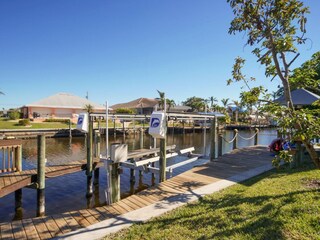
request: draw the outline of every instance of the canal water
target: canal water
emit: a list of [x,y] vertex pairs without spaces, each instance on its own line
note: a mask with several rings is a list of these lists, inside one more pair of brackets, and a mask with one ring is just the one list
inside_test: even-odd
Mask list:
[[[99,186],[94,188],[94,195],[91,199],[86,198],[86,177],[85,172],[80,172],[54,178],[46,179],[45,199],[46,205],[46,215],[48,215],[87,208],[97,207],[106,204],[105,190],[106,188],[106,173],[104,168],[100,168],[100,179]],[[75,137],[71,139],[67,138],[46,138],[46,150],[47,166],[61,164],[86,159],[86,142],[84,137]],[[14,193],[6,196],[0,199],[0,222],[9,221],[14,219],[35,217],[37,205],[37,190],[23,187],[22,194],[22,203],[23,209],[22,213],[16,214]],[[209,133],[206,134],[206,142],[203,133],[192,133],[188,134],[169,134],[167,138],[167,145],[176,145],[178,150],[194,146],[196,150],[194,152],[209,155],[210,151],[210,140]],[[131,172],[125,167],[121,176],[121,196],[122,198],[147,187],[151,185],[151,173],[142,173],[141,176],[137,170],[136,177],[136,181],[134,186],[130,186],[129,176]],[[23,169],[30,169],[36,167],[37,159],[37,139],[30,139],[22,141]],[[139,133],[125,136],[119,134],[115,137],[109,136],[109,143],[124,143],[128,144],[129,151],[141,148],[140,147]],[[255,132],[247,130],[245,131],[239,131],[238,148],[254,145],[254,138],[248,140]],[[272,129],[266,129],[259,132],[258,144],[263,145],[268,145],[276,136],[276,131]],[[209,159],[201,159],[177,168],[173,170],[173,176],[177,175],[192,168],[193,166],[203,164]],[[167,159],[167,165],[171,165],[187,159],[183,157],[176,157]],[[151,139],[148,135],[144,135],[143,144],[143,148],[150,148]],[[232,150],[232,144],[223,141],[223,154]],[[233,136],[233,131],[225,131],[222,136],[227,140],[231,140]],[[101,143],[101,154],[105,155],[106,151],[105,140],[102,136]],[[156,183],[159,177],[156,174]],[[204,142],[207,144],[204,149]],[[0,165],[2,160],[0,155]],[[157,146],[160,145],[158,140]]]

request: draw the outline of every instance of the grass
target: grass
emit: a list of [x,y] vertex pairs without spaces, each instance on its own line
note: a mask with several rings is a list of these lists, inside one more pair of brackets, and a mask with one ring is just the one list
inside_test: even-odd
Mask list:
[[136,224],[129,228],[112,235],[105,237],[105,239],[172,239],[176,240],[183,239],[196,239],[200,240],[209,239],[301,239],[320,239],[320,170],[316,170],[312,165],[306,165],[298,169],[289,169],[285,168],[278,170],[271,171],[211,195],[209,195],[195,202],[182,207],[160,217],[153,219],[146,223]]
[[[30,122],[31,126],[22,126],[18,124],[18,121],[20,120],[8,120],[0,119],[0,129],[26,129],[24,130],[32,129],[36,129],[55,128],[69,128],[69,125],[64,123],[54,122],[48,122],[38,123]],[[74,123],[72,127],[75,127]]]

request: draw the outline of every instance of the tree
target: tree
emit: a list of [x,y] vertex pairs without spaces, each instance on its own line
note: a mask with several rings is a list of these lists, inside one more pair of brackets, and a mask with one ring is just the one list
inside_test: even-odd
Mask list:
[[172,107],[176,106],[175,101],[172,99],[166,99],[167,109],[169,111],[171,107]]
[[[305,7],[301,1],[297,0],[227,0],[231,7],[235,16],[231,23],[229,30],[230,35],[239,32],[244,32],[247,36],[247,45],[254,47],[252,53],[257,57],[257,61],[265,66],[265,76],[273,78],[278,77],[281,81],[285,98],[288,104],[285,108],[277,106],[272,106],[272,110],[285,115],[283,116],[278,116],[282,126],[287,128],[290,127],[294,129],[294,139],[300,139],[304,144],[316,166],[320,169],[320,161],[315,150],[310,143],[310,139],[313,133],[309,128],[305,129],[306,126],[315,126],[318,120],[309,115],[306,118],[306,112],[296,111],[292,102],[290,82],[290,67],[299,56],[298,46],[306,42],[306,24],[307,20],[306,15],[309,11],[308,7]],[[234,81],[244,81],[248,87],[248,80],[241,70],[246,61],[239,56],[235,61],[233,68],[232,75],[233,79],[228,79],[228,84]],[[249,87],[249,92],[251,101],[258,101],[260,96],[264,93],[263,89],[254,88],[255,94]],[[319,131],[316,127],[312,131]]]
[[165,93],[158,90],[157,91],[159,94],[160,99],[158,104],[160,109],[162,109],[160,108],[164,109],[165,97]]
[[210,104],[210,109],[212,110],[214,107],[215,102],[218,102],[217,98],[212,96],[209,98]]
[[312,55],[312,59],[308,60],[301,65],[302,66],[295,69],[294,69],[289,79],[292,89],[303,88],[304,88],[319,95],[320,93],[320,50]]
[[94,107],[90,104],[86,104],[84,107],[84,111],[85,109],[87,113],[92,113],[94,109]]
[[182,103],[186,106],[188,106],[192,108],[192,111],[204,111],[205,109],[205,104],[206,104],[204,99],[199,97],[194,97],[196,96],[188,98]]
[[228,105],[228,103],[230,99],[228,98],[224,98],[220,100],[222,101],[221,102],[224,108],[226,109]]

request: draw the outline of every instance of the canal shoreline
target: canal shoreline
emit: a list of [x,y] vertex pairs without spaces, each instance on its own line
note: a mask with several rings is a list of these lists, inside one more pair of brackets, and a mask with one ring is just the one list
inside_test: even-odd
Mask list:
[[[35,138],[39,135],[43,134],[47,137],[57,138],[64,137],[82,137],[86,134],[74,128],[45,128],[43,129],[0,129],[0,139],[15,139],[13,138],[22,139],[26,139]],[[131,128],[109,128],[108,131],[109,135],[126,135],[135,134],[141,131],[148,132],[148,127],[142,128],[135,127],[135,128],[129,127]],[[195,133],[199,133],[203,132],[204,128],[199,126],[193,127],[176,127],[168,127],[168,134],[174,134]],[[274,128],[274,126],[260,125],[227,125],[225,126],[220,126],[218,130],[232,130],[236,129],[241,130],[251,130],[256,128],[263,129],[269,129]],[[96,128],[93,130],[99,130],[100,134],[105,135],[105,128]],[[210,129],[209,126],[206,128],[209,133]]]

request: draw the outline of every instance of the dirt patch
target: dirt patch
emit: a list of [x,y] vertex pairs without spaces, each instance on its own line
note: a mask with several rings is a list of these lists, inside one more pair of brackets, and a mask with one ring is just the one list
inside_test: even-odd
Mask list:
[[305,179],[304,178],[303,183],[307,188],[316,189],[320,189],[320,179]]

